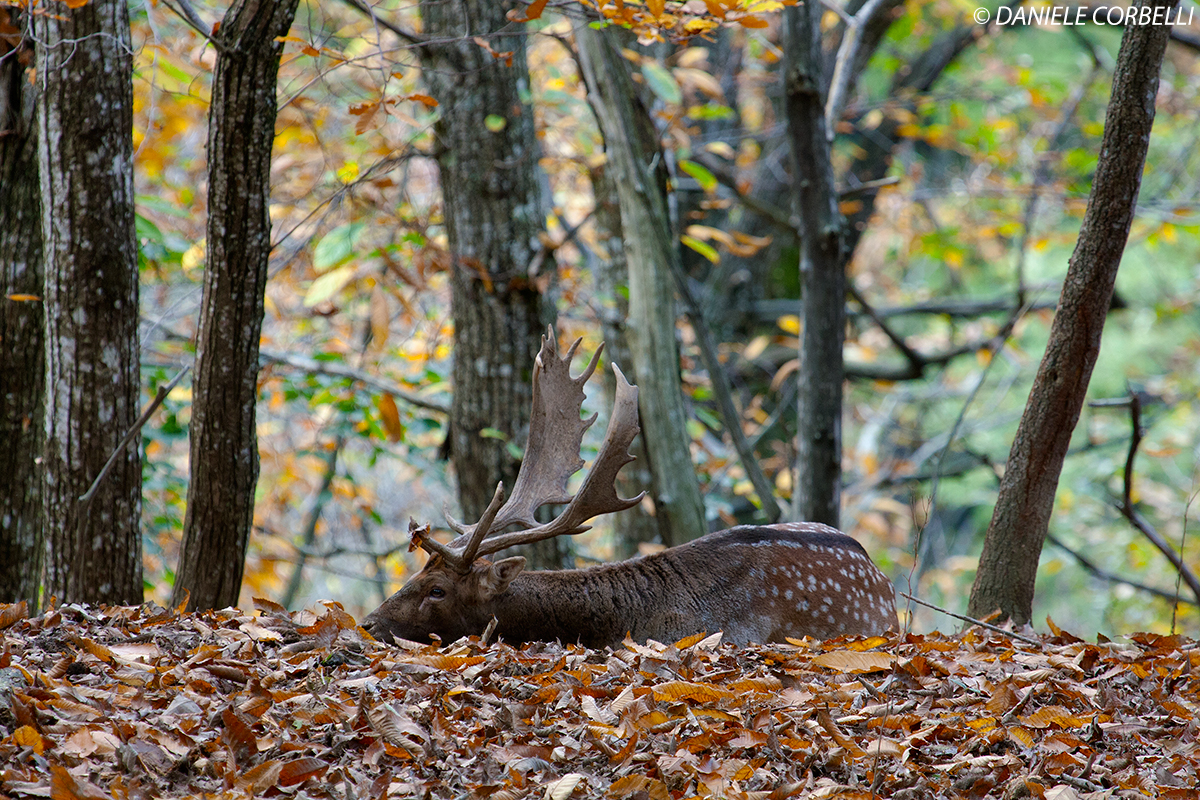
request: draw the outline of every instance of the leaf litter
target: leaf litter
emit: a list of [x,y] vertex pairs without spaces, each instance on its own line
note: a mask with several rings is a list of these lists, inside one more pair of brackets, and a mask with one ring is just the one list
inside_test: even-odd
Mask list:
[[166,798],[170,797],[423,798],[785,798],[1195,798],[1200,776],[1197,728],[1200,647],[1180,637],[1137,633],[1120,642],[1087,643],[1053,627],[1039,648],[977,627],[958,635],[908,634],[733,648],[714,636],[696,636],[671,644],[627,642],[615,651],[549,643],[518,647],[464,640],[444,646],[386,646],[372,640],[338,604],[292,613],[269,601],[256,601],[257,615],[237,610],[180,614],[154,606],[103,608],[67,605],[30,619],[21,605],[0,605],[0,795],[13,798]]

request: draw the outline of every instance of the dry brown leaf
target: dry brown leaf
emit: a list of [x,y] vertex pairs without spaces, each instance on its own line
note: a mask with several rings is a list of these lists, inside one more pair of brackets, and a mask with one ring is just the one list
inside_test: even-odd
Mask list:
[[850,650],[837,650],[819,654],[812,659],[812,663],[840,672],[859,673],[866,673],[889,670],[896,659],[895,655],[879,652],[858,652]]

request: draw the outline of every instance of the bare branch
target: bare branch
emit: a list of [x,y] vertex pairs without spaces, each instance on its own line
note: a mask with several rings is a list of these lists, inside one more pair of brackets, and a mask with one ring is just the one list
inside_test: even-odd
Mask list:
[[1132,500],[1134,465],[1136,455],[1143,433],[1140,416],[1141,408],[1141,400],[1136,392],[1131,392],[1128,398],[1132,430],[1130,443],[1125,465],[1123,496],[1120,503],[1115,506],[1131,525],[1145,536],[1170,562],[1196,598],[1200,602],[1200,581],[1181,556],[1136,509]]
[[843,15],[847,28],[838,51],[825,108],[827,138],[832,142],[835,136],[835,123],[841,115],[853,77],[853,67],[857,64],[859,51],[863,43],[863,34],[868,25],[876,15],[886,10],[891,0],[868,0],[854,17],[847,18]]
[[85,494],[79,498],[82,508],[79,518],[81,529],[86,523],[91,504],[103,480],[111,470],[117,459],[127,446],[132,441],[154,412],[163,402],[176,385],[191,369],[190,365],[184,367],[170,382],[157,388],[156,396],[122,438]]
[[216,39],[210,34],[211,26],[206,27],[195,11],[187,0],[164,0],[164,4],[217,50],[224,55],[228,52],[228,47],[222,42]]
[[902,591],[897,591],[899,595],[913,602],[957,619],[1030,644],[1040,648],[1043,644],[1036,640],[1013,631],[983,621],[972,617],[956,613],[918,598]]
[[360,0],[342,0],[346,5],[371,18],[372,22],[388,30],[403,40],[414,45],[422,46],[428,43],[426,39],[410,32],[375,14],[374,9]]
[[449,409],[446,405],[424,398],[391,382],[352,367],[325,362],[304,356],[270,348],[260,347],[260,359],[312,373],[347,378],[363,384],[378,391],[389,393],[414,406],[445,414],[449,414]]
[[1127,585],[1161,599],[1174,603],[1182,602],[1193,606],[1198,605],[1197,601],[1187,598],[1180,597],[1177,593],[1170,592],[1129,579],[1109,571],[1096,564],[1082,553],[1074,549],[1052,534],[1047,534],[1047,541],[1069,554],[1088,572],[1105,581]]

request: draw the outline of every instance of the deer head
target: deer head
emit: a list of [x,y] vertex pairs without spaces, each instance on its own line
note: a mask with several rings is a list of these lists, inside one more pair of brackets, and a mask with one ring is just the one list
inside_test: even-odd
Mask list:
[[[495,605],[525,568],[525,559],[518,556],[492,562],[482,557],[510,547],[588,530],[587,521],[598,515],[627,509],[639,503],[644,493],[628,500],[618,496],[614,482],[619,470],[633,459],[627,449],[638,432],[636,387],[629,384],[614,363],[617,390],[609,425],[598,455],[575,495],[568,493],[567,480],[585,464],[579,454],[582,437],[597,417],[582,419],[583,385],[594,372],[603,347],[599,347],[582,375],[572,378],[569,365],[581,341],[577,339],[564,357],[559,358],[552,329],[543,337],[533,376],[532,408],[526,453],[510,496],[505,500],[503,483],[498,486],[488,507],[475,525],[463,525],[446,513],[447,524],[460,535],[447,545],[431,537],[429,527],[410,522],[410,549],[424,548],[431,556],[422,571],[363,620],[363,627],[377,638],[388,641],[398,638],[427,642],[433,634],[447,642],[483,630],[495,612]],[[545,504],[567,504],[553,521],[538,525],[534,513]],[[502,534],[512,524],[522,528]]]

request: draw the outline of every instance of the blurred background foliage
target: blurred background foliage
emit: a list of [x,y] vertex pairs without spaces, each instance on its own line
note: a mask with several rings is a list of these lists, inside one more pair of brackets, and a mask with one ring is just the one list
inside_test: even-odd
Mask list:
[[[437,522],[455,493],[441,447],[451,390],[446,256],[431,125],[439,109],[423,91],[418,61],[408,45],[347,4],[302,2],[281,66],[271,212],[275,243],[262,345],[259,430],[262,467],[242,601],[263,595],[295,607],[334,597],[359,616],[401,584],[425,556],[407,553],[407,519]],[[912,139],[896,161],[849,271],[854,286],[912,346],[931,354],[1002,333],[1005,305],[1026,305],[1003,348],[966,353],[911,380],[851,379],[845,413],[845,524],[901,589],[952,609],[964,608],[1002,467],[1047,336],[1053,305],[1087,200],[1121,30],[1092,26],[1085,30],[1006,28],[980,38],[915,105],[903,132]],[[767,474],[788,497],[794,448],[796,250],[698,165],[720,158],[745,196],[768,196],[767,180],[787,167],[779,103],[778,3],[760,3],[758,18],[681,44],[644,42],[627,53],[654,101],[667,152],[679,163],[675,188],[696,198],[681,226],[693,278],[710,287],[721,351]],[[1169,48],[1139,207],[1089,396],[1097,401],[1139,393],[1146,431],[1135,466],[1134,497],[1143,513],[1192,565],[1200,562],[1196,520],[1200,482],[1200,182],[1200,62],[1194,49]],[[204,258],[206,112],[213,59],[212,47],[161,5],[144,4],[134,14],[138,228],[142,252],[144,366],[150,393],[192,358]],[[1112,508],[1121,491],[1131,431],[1127,407],[1085,408],[1065,469],[1041,567],[1034,616],[1080,634],[1198,628],[1198,614],[1112,577],[1176,593],[1171,566]],[[593,202],[589,171],[603,161],[603,150],[569,46],[570,22],[548,13],[527,27],[531,79],[558,271],[553,291],[560,341],[582,336],[587,355],[599,344],[599,313],[615,299],[598,293],[591,272],[606,248],[590,224]],[[168,601],[184,512],[189,394],[181,387],[144,428],[147,598]],[[753,519],[752,489],[725,441],[688,326],[679,318],[694,460],[714,529]],[[868,122],[887,102],[892,79],[972,10],[945,0],[910,0],[847,107]],[[869,367],[900,363],[888,337],[853,305],[846,362]],[[580,543],[580,564],[611,556],[613,544],[602,523]],[[384,0],[376,12],[412,32],[422,28],[412,4]],[[987,301],[1001,308],[988,314],[925,313],[925,306]],[[958,627],[952,619],[914,608],[916,630]],[[838,137],[834,160],[853,158],[855,142]],[[602,393],[591,386],[587,407],[604,413]],[[219,19],[222,7],[200,4],[202,18]]]

